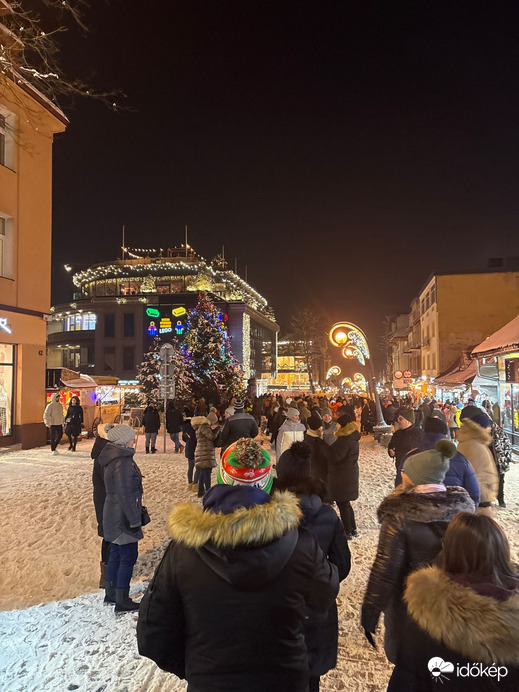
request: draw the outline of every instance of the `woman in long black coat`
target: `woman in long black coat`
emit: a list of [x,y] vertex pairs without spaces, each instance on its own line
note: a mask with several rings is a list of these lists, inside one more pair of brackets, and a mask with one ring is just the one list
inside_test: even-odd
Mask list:
[[83,425],[83,410],[80,404],[79,398],[77,396],[73,396],[70,401],[65,420],[66,425],[65,432],[69,441],[69,446],[68,450],[75,452],[78,438],[81,433]]
[[106,493],[103,470],[100,465],[98,458],[108,441],[106,437],[105,424],[98,425],[96,438],[91,451],[91,457],[94,461],[92,474],[93,494],[93,499],[96,517],[98,534],[102,539],[100,569],[100,580],[99,587],[105,589],[106,573],[110,547],[110,543],[104,539],[103,526],[103,510],[106,497]]
[[[300,458],[293,452],[300,450],[307,443],[295,443],[283,456],[290,455],[290,462],[278,468],[278,478],[274,480],[273,491],[281,491],[288,490],[297,495],[303,515],[301,525],[314,535],[323,553],[329,561],[337,566],[340,581],[344,580],[349,574],[351,563],[351,556],[343,525],[333,508],[325,502],[327,489],[321,480],[307,476],[310,470],[308,454]],[[338,633],[338,614],[335,600],[329,607],[325,617],[309,612],[305,621],[305,637],[309,661],[309,692],[317,692],[319,688],[319,678],[337,665]],[[291,474],[285,476],[285,471]]]
[[337,422],[340,427],[335,433],[336,441],[330,448],[330,454],[328,480],[328,487],[331,496],[338,506],[347,537],[351,538],[357,535],[355,517],[351,502],[357,499],[359,495],[359,469],[358,465],[360,433],[356,424],[352,420],[351,415],[345,414],[339,418]]

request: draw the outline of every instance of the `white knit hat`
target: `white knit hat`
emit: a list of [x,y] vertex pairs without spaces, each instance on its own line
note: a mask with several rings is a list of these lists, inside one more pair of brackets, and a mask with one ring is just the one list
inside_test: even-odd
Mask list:
[[105,425],[106,436],[109,441],[115,444],[125,446],[132,440],[135,435],[134,429],[127,425],[118,424],[114,425]]

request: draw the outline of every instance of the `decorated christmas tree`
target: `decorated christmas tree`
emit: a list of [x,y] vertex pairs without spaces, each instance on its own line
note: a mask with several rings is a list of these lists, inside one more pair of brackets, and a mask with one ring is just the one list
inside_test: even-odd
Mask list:
[[156,336],[138,369],[137,379],[142,388],[139,397],[141,404],[153,403],[155,406],[160,407],[161,401],[159,391],[159,370],[161,362],[159,355],[159,351],[162,344],[160,338]]
[[202,293],[195,308],[189,311],[184,340],[177,351],[175,362],[176,368],[177,396],[187,399],[193,396],[202,397],[215,404],[219,404],[222,397],[229,398],[236,395],[243,395],[243,375],[239,364],[231,350],[231,343],[221,313],[206,294]]

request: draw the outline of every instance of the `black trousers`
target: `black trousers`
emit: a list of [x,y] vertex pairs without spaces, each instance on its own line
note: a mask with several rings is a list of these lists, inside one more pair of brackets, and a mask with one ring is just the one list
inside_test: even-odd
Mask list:
[[498,493],[497,498],[499,503],[505,502],[504,501],[504,482],[505,474],[503,473],[499,473],[499,480]]
[[337,504],[346,535],[348,536],[352,535],[355,530],[356,532],[356,525],[354,512],[350,501],[345,501],[343,502],[337,502]]
[[320,688],[320,676],[310,676],[309,679],[309,683],[308,692],[319,692]]
[[50,435],[51,451],[55,451],[63,435],[63,425],[50,425]]

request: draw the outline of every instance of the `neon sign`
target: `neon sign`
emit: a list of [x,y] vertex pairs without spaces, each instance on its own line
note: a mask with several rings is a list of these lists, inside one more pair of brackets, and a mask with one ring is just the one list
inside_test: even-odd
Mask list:
[[154,321],[151,321],[147,330],[148,334],[152,336],[156,336],[158,333],[158,331]]
[[172,322],[170,318],[168,317],[161,317],[159,325],[159,332],[160,334],[167,333],[171,333],[172,331]]

